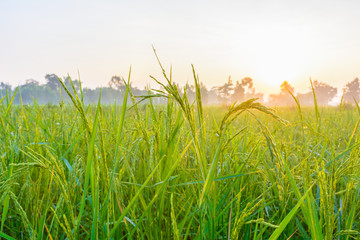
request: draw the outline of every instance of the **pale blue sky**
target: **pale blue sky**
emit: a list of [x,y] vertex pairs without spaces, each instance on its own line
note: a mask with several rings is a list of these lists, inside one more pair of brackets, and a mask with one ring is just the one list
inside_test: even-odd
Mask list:
[[309,77],[340,87],[360,74],[360,1],[264,1],[112,1],[108,0],[100,1],[44,1],[36,0],[30,1],[0,0],[0,80],[15,85],[22,83],[31,78],[44,82],[44,75],[52,72],[64,77],[68,72],[75,79],[79,68],[82,82],[88,87],[105,86],[113,74],[126,76],[130,65],[133,67],[132,83],[142,88],[149,82],[154,88],[156,84],[147,76],[162,76],[152,50],[154,45],[165,67],[173,66],[175,81],[180,83],[193,82],[190,64],[194,64],[201,81],[205,82],[209,87],[222,84],[231,75],[234,82],[248,75],[254,79],[256,89],[265,93],[277,92],[282,81],[287,80],[299,91],[307,90]]

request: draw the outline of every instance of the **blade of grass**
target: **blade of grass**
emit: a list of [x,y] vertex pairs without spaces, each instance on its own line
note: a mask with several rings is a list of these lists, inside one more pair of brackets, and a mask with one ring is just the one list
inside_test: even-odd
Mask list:
[[269,239],[270,240],[274,240],[278,239],[280,235],[284,230],[288,224],[295,215],[297,211],[303,203],[303,202],[314,185],[314,183],[305,193],[300,199],[296,205],[282,221],[279,225],[277,229],[273,232]]

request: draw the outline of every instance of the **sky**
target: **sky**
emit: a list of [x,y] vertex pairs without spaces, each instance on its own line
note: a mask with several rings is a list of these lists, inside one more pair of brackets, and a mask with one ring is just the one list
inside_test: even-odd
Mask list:
[[235,82],[247,76],[253,78],[256,90],[266,94],[279,92],[281,83],[286,80],[299,92],[307,91],[309,87],[309,77],[327,83],[340,89],[347,83],[360,76],[360,1],[350,0],[335,1],[313,0],[294,1],[288,0],[226,1],[194,1],[164,1],[66,0],[61,1],[45,0],[20,1],[16,0],[0,0],[0,81],[9,83],[15,86],[23,83],[30,78],[45,83],[44,75],[53,73],[78,79],[78,72],[84,85],[91,88],[106,86],[112,75],[120,75],[127,78],[130,65],[132,69],[131,80],[133,85],[142,88],[149,84],[155,88],[157,84],[148,76],[151,75],[164,82],[152,48],[153,45],[166,71],[172,67],[174,81],[182,85],[186,83],[193,84],[191,64],[193,64],[200,80],[210,87],[222,85],[230,77]]

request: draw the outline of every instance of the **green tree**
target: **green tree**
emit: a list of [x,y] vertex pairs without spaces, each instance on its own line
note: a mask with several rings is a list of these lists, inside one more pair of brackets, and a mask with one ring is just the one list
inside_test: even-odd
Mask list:
[[126,86],[125,86],[123,78],[119,76],[112,76],[111,79],[108,84],[110,88],[115,89],[121,92],[125,92],[126,88]]
[[58,76],[54,74],[46,74],[45,77],[46,81],[46,85],[51,89],[53,90],[57,90],[59,89],[61,85],[59,81]]
[[223,103],[228,103],[229,99],[231,95],[231,93],[233,89],[233,84],[231,78],[231,76],[229,76],[228,80],[224,85],[213,88],[217,90],[217,92],[219,101]]

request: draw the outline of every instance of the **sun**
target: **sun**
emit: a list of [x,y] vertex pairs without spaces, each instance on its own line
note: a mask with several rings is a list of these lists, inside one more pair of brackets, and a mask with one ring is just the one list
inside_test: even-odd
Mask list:
[[274,52],[269,51],[265,52],[262,52],[258,59],[255,63],[254,70],[258,80],[267,85],[276,86],[280,86],[281,83],[285,81],[294,81],[299,75],[301,71],[301,62],[296,57],[290,56],[285,52],[278,51]]
[[250,62],[252,70],[253,70],[254,78],[265,85],[274,87],[279,86],[285,81],[293,82],[297,80],[304,71],[305,64],[308,59],[308,55],[309,47],[307,38],[300,34],[295,32],[291,29],[280,27],[275,29],[267,29],[260,32],[253,32],[252,38],[247,41],[247,47],[250,54]]

